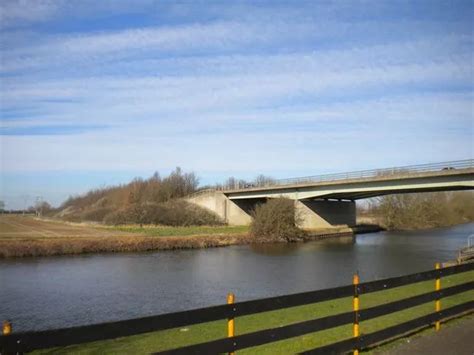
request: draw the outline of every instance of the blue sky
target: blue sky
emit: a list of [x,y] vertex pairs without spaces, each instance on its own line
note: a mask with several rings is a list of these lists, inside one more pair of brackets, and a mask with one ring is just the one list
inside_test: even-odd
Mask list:
[[197,172],[203,183],[219,182],[231,175],[248,179],[262,173],[280,178],[469,158],[473,158],[473,1],[467,1],[166,1],[4,1],[0,3],[1,58],[0,77],[1,198],[11,208],[21,208],[39,196],[57,205],[69,195],[83,192],[91,188],[125,182],[136,176],[148,177],[156,170],[165,175],[176,166]]

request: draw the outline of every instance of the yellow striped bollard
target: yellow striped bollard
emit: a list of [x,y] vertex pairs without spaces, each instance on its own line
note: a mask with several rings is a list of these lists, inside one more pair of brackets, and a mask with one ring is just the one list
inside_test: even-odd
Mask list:
[[[235,323],[234,318],[229,318],[228,321],[228,337],[234,337],[235,333]],[[227,304],[234,304],[235,300],[235,297],[233,293],[228,293],[227,298]],[[234,352],[230,352],[229,355],[234,355]]]
[[3,335],[8,335],[12,333],[12,325],[10,321],[9,320],[5,320],[3,323],[2,330]]
[[[359,308],[360,310],[359,297],[358,287],[359,283],[359,276],[356,272],[353,277],[354,292],[353,305],[354,317],[353,332],[353,336],[357,341],[359,337],[360,336],[359,323]],[[359,351],[358,347],[356,347],[353,352],[354,355],[358,355]]]
[[[436,291],[440,291],[441,289],[441,280],[440,276],[437,276],[435,280],[435,289]],[[441,302],[440,297],[437,297],[435,301],[435,310],[436,312],[440,312],[441,310]],[[440,330],[440,321],[436,321],[435,324],[435,330],[438,331]],[[440,263],[436,263],[435,265],[435,269],[438,270],[441,268]]]

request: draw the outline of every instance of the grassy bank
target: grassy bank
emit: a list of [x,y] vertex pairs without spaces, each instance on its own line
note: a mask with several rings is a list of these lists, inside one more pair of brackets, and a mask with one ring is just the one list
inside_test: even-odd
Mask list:
[[40,220],[29,216],[9,215],[0,217],[0,258],[13,257],[44,256],[91,253],[118,252],[134,252],[158,250],[189,249],[215,247],[246,243],[250,242],[246,227],[210,226],[186,227],[162,227],[158,226],[142,227],[133,225],[129,226],[110,227],[88,224],[66,223],[55,220]]
[[111,230],[115,230],[123,232],[136,233],[144,235],[156,237],[169,236],[182,236],[205,235],[233,235],[238,234],[242,235],[248,232],[248,226],[188,226],[184,227],[176,226],[178,227],[162,226],[153,226],[125,225],[123,226],[103,227]]
[[[226,337],[226,321],[218,321],[179,329],[174,329],[112,340],[35,352],[43,354],[63,354],[72,352],[82,354],[147,353],[174,348],[220,338]],[[352,297],[342,299],[263,313],[256,315],[241,317],[236,319],[236,335],[243,334],[260,330],[350,311],[352,306]],[[310,334],[245,350],[240,350],[238,354],[284,354],[295,353],[352,337],[352,325],[347,325],[324,331]],[[434,287],[434,280],[360,296],[361,309],[432,291]],[[360,323],[362,335],[381,329],[434,312],[434,301],[424,305],[412,308],[393,314]],[[472,300],[474,296],[474,291],[470,291],[442,299],[442,306],[446,308]],[[474,271],[448,277],[442,279],[442,288],[474,280]],[[225,293],[232,290],[223,290],[223,303],[225,300]]]

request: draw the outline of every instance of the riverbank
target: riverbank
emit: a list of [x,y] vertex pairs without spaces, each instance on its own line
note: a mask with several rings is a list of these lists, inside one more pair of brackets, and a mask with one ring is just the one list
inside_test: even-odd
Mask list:
[[158,250],[191,249],[217,247],[240,244],[247,244],[251,242],[247,232],[247,227],[217,226],[189,227],[146,227],[132,226],[110,227],[90,224],[70,223],[54,220],[45,220],[28,216],[0,216],[0,258],[63,255],[95,253],[136,252]]
[[[49,256],[95,253],[139,252],[161,250],[191,249],[210,248],[244,244],[275,242],[274,240],[257,240],[249,235],[247,226],[203,226],[181,227],[127,225],[123,226],[107,226],[96,224],[72,223],[51,219],[40,219],[32,216],[12,215],[5,215],[0,217],[0,258]],[[337,237],[351,237],[356,233],[364,233],[381,231],[380,227],[372,225],[362,225],[352,228],[344,227],[313,231],[308,231],[300,241],[311,241]]]

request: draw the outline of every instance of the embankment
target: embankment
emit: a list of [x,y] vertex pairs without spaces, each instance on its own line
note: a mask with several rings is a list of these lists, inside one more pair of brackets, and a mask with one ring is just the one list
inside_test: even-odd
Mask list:
[[210,236],[160,237],[133,236],[127,237],[91,237],[69,238],[53,238],[22,240],[0,240],[0,258],[15,257],[48,256],[61,255],[114,252],[138,252],[158,250],[192,249],[218,247],[240,244],[247,244],[251,242],[248,235],[214,235]]

